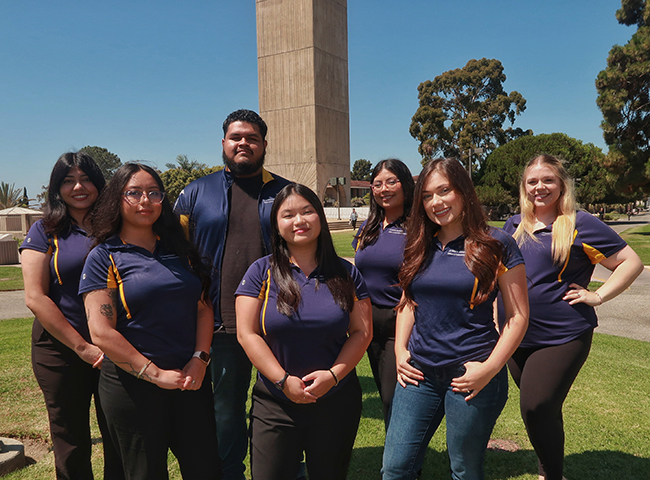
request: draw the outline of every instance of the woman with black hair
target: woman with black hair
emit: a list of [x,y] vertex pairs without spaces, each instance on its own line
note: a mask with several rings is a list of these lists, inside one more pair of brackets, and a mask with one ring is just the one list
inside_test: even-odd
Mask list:
[[161,178],[147,165],[128,163],[119,168],[102,194],[91,220],[93,236],[97,245],[89,254],[84,268],[79,292],[83,294],[92,338],[106,355],[100,379],[99,394],[125,471],[130,479],[167,478],[167,455],[170,448],[178,460],[183,479],[213,479],[221,477],[209,375],[205,377],[213,328],[212,308],[206,300],[210,277],[197,253],[186,238],[166,196]]
[[353,241],[355,252],[355,265],[362,274],[366,282],[372,303],[373,325],[373,338],[368,349],[368,356],[376,385],[382,401],[385,426],[387,429],[389,411],[397,379],[394,349],[395,335],[395,308],[400,300],[402,291],[399,285],[398,273],[402,264],[404,247],[406,240],[405,222],[413,203],[414,182],[410,171],[404,163],[396,159],[384,159],[376,165],[371,176],[370,214],[368,218],[360,227]]
[[[383,458],[383,479],[413,479],[421,468],[429,442],[443,418],[446,417],[447,447],[453,479],[483,479],[483,460],[492,429],[507,400],[508,381],[505,365],[526,332],[528,316],[525,270],[521,254],[514,240],[502,230],[490,228],[469,176],[457,159],[449,158],[430,161],[421,173],[415,190],[413,208],[407,226],[407,240],[402,268],[399,275],[403,294],[397,309],[395,348],[398,382],[393,399]],[[499,333],[495,327],[492,307],[498,291],[502,293],[505,307],[505,320]]]
[[252,477],[256,480],[295,478],[304,451],[309,479],[345,479],[361,413],[361,390],[355,369],[369,343],[372,334],[370,301],[362,277],[356,268],[336,255],[322,205],[316,195],[304,185],[292,184],[283,188],[276,197],[271,211],[272,233],[272,254],[252,263],[236,292],[237,335],[239,341],[259,373],[253,392],[250,416]]
[[106,183],[101,171],[92,158],[84,153],[64,153],[56,163],[51,174],[43,218],[32,226],[21,248],[26,304],[35,315],[32,334],[32,366],[46,403],[55,458],[56,474],[58,479],[92,479],[90,422],[89,413],[90,401],[94,394],[97,417],[104,444],[104,478],[122,478],[121,467],[108,436],[103,412],[97,394],[98,379],[103,357],[103,351],[91,341],[82,300],[78,293],[79,282],[85,257],[90,250],[91,242],[87,236],[89,224],[89,213]]

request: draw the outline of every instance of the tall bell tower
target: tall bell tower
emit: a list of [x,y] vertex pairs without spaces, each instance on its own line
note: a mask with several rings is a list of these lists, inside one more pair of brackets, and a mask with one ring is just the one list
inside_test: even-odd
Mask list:
[[259,95],[260,114],[269,126],[266,163],[271,171],[310,187],[323,199],[328,180],[333,177],[346,177],[346,184],[340,188],[341,205],[349,205],[350,195],[349,99],[348,86],[347,0],[256,0]]

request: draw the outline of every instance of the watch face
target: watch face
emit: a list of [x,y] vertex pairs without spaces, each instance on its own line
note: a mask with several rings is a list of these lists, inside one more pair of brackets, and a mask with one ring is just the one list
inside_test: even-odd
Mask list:
[[201,351],[199,355],[199,358],[206,363],[210,361],[210,355],[207,353],[203,351]]

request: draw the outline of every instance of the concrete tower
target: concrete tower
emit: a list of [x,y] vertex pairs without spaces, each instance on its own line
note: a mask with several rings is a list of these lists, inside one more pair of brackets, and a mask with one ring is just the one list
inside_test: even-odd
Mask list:
[[308,185],[322,200],[330,177],[346,177],[346,185],[340,189],[341,205],[349,205],[350,177],[347,17],[347,0],[256,0],[258,65],[260,114],[269,126],[266,162],[270,170],[290,179]]

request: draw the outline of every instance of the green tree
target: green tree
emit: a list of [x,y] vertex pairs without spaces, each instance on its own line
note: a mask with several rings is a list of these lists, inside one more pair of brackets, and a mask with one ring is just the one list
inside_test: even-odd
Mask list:
[[611,49],[607,61],[607,68],[599,73],[596,80],[596,86],[598,93],[597,103],[603,115],[602,129],[604,138],[609,147],[609,153],[606,166],[617,175],[617,188],[622,192],[632,195],[636,192],[650,193],[650,4],[649,0],[623,0],[621,9],[617,10],[616,17],[621,24],[639,27],[625,46],[616,45]]
[[23,194],[20,188],[16,188],[14,183],[10,185],[4,182],[0,182],[0,209],[4,209],[13,207],[21,205],[21,202],[23,202]]
[[107,182],[111,179],[116,170],[122,165],[122,163],[119,157],[103,147],[93,146],[86,146],[79,150],[87,154],[93,158],[100,168]]
[[187,169],[176,167],[172,164],[167,164],[167,166],[171,165],[173,167],[160,174],[162,180],[164,185],[167,196],[172,204],[175,202],[183,188],[193,181],[197,179],[223,169],[223,166],[208,167],[202,164],[196,164],[205,168],[197,168]]
[[516,116],[521,114],[526,108],[526,100],[517,90],[507,94],[503,87],[506,77],[500,60],[483,58],[479,60],[472,59],[462,68],[445,72],[432,80],[427,80],[418,86],[419,106],[410,124],[410,134],[420,142],[419,151],[423,158],[422,164],[436,156],[466,158],[470,149],[483,148],[483,154],[477,159],[484,158],[496,148],[514,138],[532,134],[533,132],[511,127],[504,129],[503,125],[507,121],[514,125]]
[[486,159],[480,172],[480,176],[476,189],[482,204],[495,206],[506,205],[514,207],[518,204],[520,179],[525,164],[532,158],[540,154],[549,154],[564,159],[569,173],[576,181],[576,195],[579,202],[585,204],[617,201],[618,198],[612,184],[613,176],[604,168],[605,156],[601,149],[590,143],[586,144],[563,133],[555,133],[522,137],[496,149]]
[[365,159],[359,159],[354,162],[353,168],[351,172],[351,180],[364,180],[369,181],[371,176],[372,168],[372,163]]
[[165,164],[168,169],[172,169],[177,168],[189,172],[196,170],[201,170],[209,167],[206,164],[200,163],[195,160],[189,160],[188,155],[180,154],[182,155],[177,155],[176,159],[177,165],[172,163],[167,163]]

